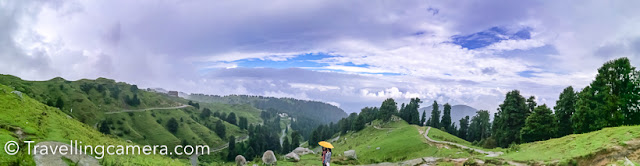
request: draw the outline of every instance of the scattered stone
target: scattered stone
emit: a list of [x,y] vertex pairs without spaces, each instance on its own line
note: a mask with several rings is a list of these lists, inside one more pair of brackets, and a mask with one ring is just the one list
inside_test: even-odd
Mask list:
[[380,150],[380,147],[377,147],[376,150]]
[[315,154],[315,152],[307,148],[299,147],[298,147],[292,151],[295,153],[299,156],[300,156],[308,154]]
[[242,155],[238,155],[235,157],[236,165],[239,166],[243,166],[247,165],[247,161],[246,161],[245,157],[242,156]]
[[276,157],[275,156],[273,151],[269,150],[268,150],[263,154],[262,159],[263,163],[267,164],[268,165],[275,165],[277,161]]
[[413,166],[418,165],[424,162],[422,158],[416,158],[418,159],[414,159],[401,162],[400,165],[404,165]]
[[[79,166],[95,166],[100,165],[98,161],[94,157],[84,154],[75,154],[68,153],[64,155],[60,153],[55,153],[50,149],[49,153],[45,155],[41,153],[37,153],[33,152],[33,158],[36,165],[68,165],[62,158],[68,159],[75,163]],[[65,146],[69,149],[74,149],[74,151],[81,151],[67,144],[62,143],[58,142],[54,142],[44,141],[46,142],[41,142],[35,145],[39,146],[58,147]]]
[[357,160],[356,150],[355,152],[355,150],[349,150],[344,152],[344,156],[348,159],[353,159]]
[[285,159],[296,162],[300,161],[300,158],[296,153],[292,152],[290,153],[289,153],[285,155]]
[[625,159],[624,165],[627,166],[634,166],[634,163],[630,161],[626,156]]
[[23,99],[22,92],[18,91],[13,91],[10,93],[13,93],[19,96],[21,100]]

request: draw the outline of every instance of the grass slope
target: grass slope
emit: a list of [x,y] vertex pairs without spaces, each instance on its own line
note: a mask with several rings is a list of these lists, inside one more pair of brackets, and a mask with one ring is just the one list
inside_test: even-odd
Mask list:
[[[180,104],[168,99],[166,95],[140,90],[129,84],[108,79],[100,78],[93,80],[84,79],[76,81],[68,81],[58,77],[45,81],[27,81],[11,75],[0,75],[0,83],[12,87],[16,90],[30,96],[34,99],[50,106],[54,106],[82,122],[91,125],[95,124],[103,119],[103,112],[117,111],[125,109],[136,109],[154,107],[162,107],[175,106]],[[140,104],[135,106],[128,105],[125,101],[125,97],[133,98],[135,93],[140,100]],[[62,103],[57,103],[59,99]]]
[[[25,140],[30,140],[38,142],[43,141],[57,141],[67,143],[71,140],[79,140],[83,142],[83,145],[128,145],[130,144],[120,139],[110,137],[96,131],[89,126],[69,117],[58,109],[44,105],[25,94],[21,97],[11,92],[15,89],[0,84],[0,142],[15,141],[21,142]],[[151,156],[137,155],[125,155],[119,156],[115,155],[113,156],[107,156],[99,161],[104,165],[186,165],[188,161],[172,159],[164,156],[153,155]],[[25,148],[21,148],[20,152],[16,155],[10,156],[5,153],[0,153],[0,165],[10,165],[14,164],[27,165],[33,165],[35,164],[31,156],[27,154]],[[23,138],[13,131],[20,130],[24,132]],[[0,151],[4,151],[3,147]]]
[[443,131],[435,128],[431,128],[430,132],[428,134],[429,137],[435,140],[440,141],[444,141],[451,142],[467,146],[472,148],[485,150],[486,151],[504,151],[504,149],[500,148],[488,149],[476,146],[475,146],[470,142],[458,137]]
[[627,146],[627,141],[640,139],[640,126],[625,126],[619,127],[605,128],[601,130],[582,134],[574,134],[559,138],[523,144],[520,145],[518,151],[505,154],[502,158],[520,161],[552,161],[567,162],[572,159],[580,157],[587,157],[595,155],[599,152],[610,148]]
[[[353,149],[356,151],[358,158],[358,164],[362,164],[386,162],[397,162],[417,158],[430,156],[439,157],[449,157],[456,158],[473,156],[468,152],[463,150],[452,148],[451,149],[441,148],[428,144],[426,139],[420,134],[418,130],[425,130],[425,127],[418,127],[414,125],[409,125],[403,121],[396,121],[384,125],[379,129],[369,126],[358,132],[351,132],[345,135],[341,136],[339,140],[332,144],[336,147],[333,154],[341,154],[345,151]],[[375,149],[380,146],[380,149]]]
[[[110,114],[106,116],[107,121],[111,121],[111,133],[125,139],[131,140],[134,142],[144,144],[163,144],[172,147],[176,145],[186,144],[195,145],[201,145],[205,144],[211,147],[215,147],[226,143],[226,138],[221,138],[214,132],[205,126],[213,126],[220,119],[213,117],[209,117],[204,119],[198,116],[200,112],[192,107],[173,110],[163,110],[149,111],[130,113],[124,113]],[[244,136],[248,133],[236,126],[223,121],[225,125],[227,136]],[[177,133],[170,133],[166,126],[170,118],[176,118],[179,124]]]

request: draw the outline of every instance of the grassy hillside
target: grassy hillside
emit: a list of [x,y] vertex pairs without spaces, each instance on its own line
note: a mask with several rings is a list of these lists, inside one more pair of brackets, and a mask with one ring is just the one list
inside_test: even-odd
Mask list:
[[456,136],[450,134],[439,129],[433,128],[431,128],[429,133],[428,134],[429,137],[435,140],[440,141],[444,141],[451,142],[463,145],[477,149],[481,149],[489,151],[503,151],[505,150],[501,148],[487,149],[481,147],[475,146],[472,143],[465,140]]
[[[119,113],[106,115],[106,120],[110,125],[111,133],[125,139],[142,144],[163,144],[173,146],[183,144],[199,145],[206,144],[214,147],[226,143],[225,139],[221,138],[214,132],[205,126],[212,126],[220,119],[213,117],[209,117],[205,119],[197,116],[201,112],[191,107],[186,108],[171,110],[160,110],[139,112],[127,113]],[[247,135],[246,131],[240,129],[236,126],[223,121],[225,125],[227,136],[242,136]],[[171,133],[167,128],[167,123],[172,117],[178,120],[179,126],[176,133]]]
[[[449,149],[445,148],[438,148],[437,146],[428,144],[425,138],[418,131],[426,129],[423,127],[418,127],[414,125],[409,125],[403,121],[398,121],[389,123],[377,128],[369,126],[358,132],[352,132],[340,137],[337,141],[333,143],[335,147],[334,154],[341,154],[345,151],[352,149],[356,150],[358,157],[358,164],[362,164],[386,162],[397,162],[417,158],[430,156],[439,157],[451,157],[453,158],[466,157],[473,155],[466,151],[453,148]],[[337,157],[336,161],[340,160]],[[381,149],[375,149],[379,147]]]
[[611,153],[624,153],[629,150],[632,155],[628,155],[629,159],[633,160],[636,162],[640,161],[640,132],[640,126],[626,126],[620,127],[607,128],[589,133],[568,135],[564,137],[542,141],[523,144],[519,145],[519,149],[515,152],[508,153],[502,156],[502,158],[520,161],[533,161],[556,162],[565,163],[582,161],[587,162],[597,157]]
[[343,110],[335,106],[322,102],[301,100],[290,98],[281,98],[257,96],[238,95],[220,96],[214,95],[192,94],[189,99],[202,102],[234,104],[249,104],[257,108],[265,110],[270,108],[274,108],[282,112],[287,113],[293,117],[305,117],[311,119],[318,120],[323,123],[336,122],[347,115]]
[[[136,109],[154,107],[165,107],[178,105],[180,104],[170,100],[165,96],[158,93],[148,92],[137,89],[137,86],[102,78],[91,80],[84,79],[76,81],[68,81],[58,77],[45,81],[26,81],[14,76],[8,75],[0,75],[0,83],[13,88],[47,105],[58,108],[78,120],[87,124],[94,124],[102,120],[104,112],[118,111],[128,109]],[[127,101],[135,96],[141,101],[133,104]]]
[[[36,96],[32,98],[48,106],[60,108],[65,113],[77,120],[97,129],[104,123],[108,126],[111,135],[140,144],[163,144],[171,147],[182,144],[205,144],[214,147],[227,143],[226,137],[231,136],[241,137],[246,136],[247,132],[240,129],[236,126],[223,121],[226,129],[225,138],[221,138],[212,130],[219,119],[215,117],[200,117],[203,108],[209,108],[212,112],[229,113],[234,112],[237,117],[246,117],[249,123],[255,124],[262,123],[260,116],[260,110],[246,104],[231,105],[219,103],[201,103],[200,109],[189,107],[179,109],[163,110],[151,110],[139,112],[119,112],[127,110],[140,110],[146,108],[157,108],[178,106],[187,104],[188,100],[169,96],[161,93],[149,92],[138,89],[137,86],[102,78],[91,80],[68,81],[61,78],[56,78],[45,81],[26,81],[10,75],[0,75],[0,84],[4,84],[29,96]],[[177,132],[171,133],[166,126],[170,118],[176,118],[179,124]],[[135,95],[139,103],[132,102]]]
[[[69,117],[58,109],[44,105],[25,94],[21,96],[11,92],[15,89],[0,84],[0,123],[0,142],[32,140],[37,142],[44,141],[57,141],[67,143],[71,140],[82,140],[84,145],[103,145],[107,144],[116,145],[129,145],[125,141],[105,135],[96,131],[89,126],[73,119]],[[122,156],[107,156],[99,161],[105,165],[186,165],[188,161],[172,159],[164,156],[150,156],[124,155]],[[10,165],[14,164],[29,165],[34,165],[32,157],[26,153],[25,148],[21,148],[20,152],[16,155],[10,156],[5,153],[0,153],[0,165]],[[21,131],[25,134],[20,134],[16,131]],[[1,152],[5,149],[0,149]]]

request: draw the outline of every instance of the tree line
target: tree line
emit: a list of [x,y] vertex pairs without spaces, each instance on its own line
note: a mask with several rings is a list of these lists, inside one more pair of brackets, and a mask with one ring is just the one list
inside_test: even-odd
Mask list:
[[312,131],[310,142],[316,142],[329,139],[336,134],[362,130],[370,122],[376,120],[388,122],[394,115],[411,124],[437,128],[479,145],[487,148],[500,147],[506,147],[517,144],[550,139],[572,134],[576,134],[594,131],[607,127],[614,127],[624,125],[640,125],[640,72],[633,67],[627,58],[620,58],[607,62],[598,69],[598,73],[594,81],[588,86],[577,92],[572,86],[566,87],[559,96],[553,109],[545,104],[538,105],[534,96],[526,98],[520,94],[520,90],[513,90],[507,93],[503,102],[499,106],[494,114],[494,120],[490,121],[490,113],[486,110],[477,111],[473,117],[467,116],[457,121],[459,129],[451,118],[451,106],[447,103],[443,105],[444,109],[441,113],[437,101],[433,101],[433,109],[428,120],[426,111],[422,111],[422,117],[418,110],[422,101],[418,98],[412,98],[408,104],[401,104],[399,110],[397,103],[391,98],[385,99],[380,107],[364,107],[359,114],[353,113],[347,117],[339,120],[337,124],[321,125]]

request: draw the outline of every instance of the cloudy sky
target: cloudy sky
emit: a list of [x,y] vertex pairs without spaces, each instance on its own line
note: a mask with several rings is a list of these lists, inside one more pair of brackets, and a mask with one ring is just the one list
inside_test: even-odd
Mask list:
[[409,98],[418,97],[426,101],[423,107],[435,100],[441,103],[464,104],[480,109],[495,110],[507,91],[518,88],[524,96],[537,96],[538,103],[553,105],[562,89],[570,84],[580,90],[595,77],[597,68],[606,61],[619,57],[629,57],[635,67],[640,65],[640,1],[496,1],[492,0],[432,1],[399,1],[381,0],[329,1],[306,0],[302,1],[206,1],[196,0],[122,1],[118,0],[98,1],[26,1],[0,0],[0,73],[14,75],[30,80],[46,80],[58,76],[71,80],[104,77],[135,84],[141,87],[161,88],[186,92],[224,95],[229,94],[245,94],[295,98],[323,101],[339,106],[348,112],[356,112],[366,106],[379,106],[382,100],[391,97],[401,102],[407,102]]

